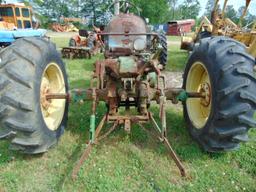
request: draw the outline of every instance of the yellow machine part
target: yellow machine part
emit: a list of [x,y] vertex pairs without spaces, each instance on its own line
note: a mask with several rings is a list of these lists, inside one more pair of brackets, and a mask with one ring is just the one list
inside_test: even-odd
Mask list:
[[41,83],[41,88],[40,92],[41,96],[40,101],[41,99],[41,112],[42,110],[44,120],[48,128],[53,131],[56,131],[61,123],[64,113],[66,104],[66,100],[57,100],[59,99],[48,101],[44,99],[45,94],[53,92],[58,93],[66,93],[64,78],[61,70],[59,66],[55,63],[51,63],[49,64],[48,64],[43,74],[42,80]]
[[256,58],[256,37],[254,37],[254,40],[250,47],[249,46],[248,52],[253,56]]
[[[6,27],[3,29],[12,29],[15,27],[18,28],[32,28],[32,9],[30,6],[26,6],[22,4],[2,4],[1,6],[0,4],[0,8],[3,9],[7,8],[11,10],[8,11],[11,11],[11,14],[7,16],[2,14],[0,14],[0,15],[4,22],[9,23],[7,24],[0,24],[1,28]],[[13,26],[14,24],[14,27]]]
[[13,30],[16,26],[12,23],[4,22],[0,22],[0,29],[2,29]]
[[[198,129],[202,129],[206,124],[210,115],[212,106],[212,100],[210,95],[209,100],[209,102],[206,106],[203,100],[199,98],[195,99],[188,99],[186,104],[187,108],[188,114],[194,126]],[[189,92],[200,92],[200,89],[201,91],[203,85],[205,84],[209,85],[209,93],[211,96],[211,84],[210,77],[208,71],[202,62],[195,62],[192,66],[189,72],[187,80],[186,90]]]
[[256,36],[256,33],[254,36],[250,33],[236,33],[238,34],[234,34],[234,36],[231,36],[231,37],[240,42],[244,44],[248,47],[250,47],[252,43]]

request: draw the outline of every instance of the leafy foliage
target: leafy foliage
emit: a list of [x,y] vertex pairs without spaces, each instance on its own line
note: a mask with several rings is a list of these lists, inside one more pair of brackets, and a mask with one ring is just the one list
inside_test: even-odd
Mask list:
[[209,19],[211,16],[211,14],[213,10],[215,4],[215,0],[208,0],[206,6],[204,15],[208,17]]
[[[26,0],[31,4],[35,10],[40,16],[39,18],[42,18],[47,21],[47,20],[60,21],[61,16],[67,17],[71,17],[86,18],[89,22],[86,24],[93,25],[103,25],[107,23],[112,16],[111,11],[114,11],[108,9],[113,2],[113,0],[89,0],[85,1],[79,0],[57,0],[53,1],[49,0]],[[195,18],[198,16],[200,8],[200,3],[196,0],[184,0],[184,3],[180,4],[177,0],[150,0],[152,1],[144,0],[129,0],[134,4],[141,10],[141,16],[145,18],[149,18],[150,24],[158,24],[165,23],[173,19],[184,19]]]
[[200,4],[198,0],[185,0],[183,4],[182,5],[181,4],[179,8],[181,12],[181,15],[182,19],[187,19],[191,18],[196,19],[200,10]]
[[168,5],[166,0],[153,0],[149,2],[148,0],[132,0],[132,2],[142,10],[141,15],[142,16],[145,18],[149,18],[151,24],[155,24],[164,23],[166,22],[166,14],[168,11]]

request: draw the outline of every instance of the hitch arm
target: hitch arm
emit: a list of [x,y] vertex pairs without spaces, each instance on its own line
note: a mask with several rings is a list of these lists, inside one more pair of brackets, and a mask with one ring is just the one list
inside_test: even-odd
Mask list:
[[[169,154],[174,161],[178,168],[179,168],[181,176],[184,177],[186,177],[186,171],[182,163],[172,147],[165,135],[164,136],[160,127],[159,127],[154,118],[152,114],[150,113],[149,112],[149,117],[151,121],[152,122],[155,129],[156,129],[157,133],[161,135],[160,138],[160,139],[166,146],[169,150],[170,152]],[[145,128],[144,130],[146,130]]]
[[174,104],[177,104],[179,100],[180,101],[183,102],[187,100],[189,98],[200,98],[205,99],[207,96],[205,92],[204,91],[196,92],[188,92],[183,89],[175,88],[170,88],[165,90],[165,95],[167,99],[167,100],[171,100]]

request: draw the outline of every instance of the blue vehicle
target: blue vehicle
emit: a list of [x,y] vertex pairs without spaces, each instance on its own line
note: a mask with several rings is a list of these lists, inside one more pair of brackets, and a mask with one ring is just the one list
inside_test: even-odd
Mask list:
[[19,38],[32,37],[41,37],[45,36],[46,32],[46,30],[40,29],[33,29],[32,8],[23,4],[1,4],[0,7],[0,47],[5,47],[9,45]]
[[42,29],[36,29],[38,30],[30,29],[26,29],[8,30],[1,30],[0,28],[0,45],[1,47],[5,47],[9,45],[15,41],[20,38],[31,37],[44,37],[46,33],[46,30]]

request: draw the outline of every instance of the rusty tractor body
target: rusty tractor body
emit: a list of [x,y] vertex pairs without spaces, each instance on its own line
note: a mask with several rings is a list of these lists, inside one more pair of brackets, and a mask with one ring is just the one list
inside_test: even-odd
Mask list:
[[[170,155],[178,167],[182,176],[187,176],[184,167],[171,146],[167,136],[168,129],[166,108],[169,103],[177,104],[182,101],[185,120],[189,133],[205,151],[212,152],[230,151],[239,148],[240,143],[248,141],[248,130],[252,127],[256,127],[256,122],[253,117],[256,109],[256,102],[255,58],[247,52],[246,47],[236,40],[224,36],[207,38],[202,39],[194,49],[189,58],[185,69],[183,87],[167,87],[165,77],[162,72],[166,61],[166,43],[162,35],[150,31],[144,19],[128,12],[130,6],[135,6],[127,1],[116,1],[114,4],[116,8],[116,14],[102,32],[98,33],[104,40],[104,58],[95,62],[94,69],[89,88],[68,91],[67,76],[64,65],[54,45],[42,38],[21,38],[12,45],[0,51],[0,57],[3,65],[0,73],[2,90],[0,94],[1,114],[0,123],[0,139],[10,139],[12,149],[31,154],[36,154],[45,152],[56,143],[64,131],[68,115],[68,105],[70,101],[82,103],[90,101],[91,105],[90,126],[88,127],[89,137],[85,151],[73,170],[72,177],[76,178],[82,164],[88,157],[93,147],[120,126],[129,134],[133,124],[140,126],[145,133],[155,136],[152,131],[156,131],[158,139],[169,149]],[[105,103],[107,109],[100,122],[96,125],[97,108],[100,102]],[[151,107],[152,103],[159,108],[158,120]],[[151,123],[153,130],[149,129],[143,125]],[[119,13],[120,7],[125,9],[123,13]],[[110,124],[109,128],[103,129],[105,124]],[[123,2],[123,6],[119,6],[119,2]],[[27,53],[26,49],[33,50]]]
[[[167,139],[165,106],[167,100],[171,100],[175,103],[178,102],[177,96],[183,91],[180,89],[167,89],[165,86],[165,78],[161,72],[161,64],[159,60],[160,55],[163,48],[160,44],[158,34],[149,31],[145,22],[143,19],[135,15],[127,13],[122,13],[115,16],[100,35],[104,37],[105,56],[105,60],[95,62],[95,68],[93,77],[91,81],[91,88],[83,91],[79,90],[80,96],[87,96],[81,100],[92,100],[92,111],[90,127],[90,140],[89,145],[81,159],[78,163],[74,170],[73,175],[75,177],[83,160],[87,155],[93,145],[117,128],[118,126],[123,125],[125,130],[130,134],[132,124],[138,124],[145,130],[143,124],[152,122],[162,140],[169,148],[172,156],[180,169],[182,175],[185,176],[185,171],[180,161],[177,157],[170,145]],[[95,117],[99,100],[106,103],[108,110],[96,130]],[[151,101],[156,101],[160,107],[160,112],[161,126],[158,125],[149,109]],[[103,137],[99,135],[105,123],[114,125]],[[123,112],[119,113],[122,108],[124,108]]]
[[219,0],[215,0],[215,5],[213,11],[212,10],[211,20],[210,20],[206,17],[204,17],[196,31],[195,35],[191,38],[187,37],[183,37],[181,48],[186,50],[190,50],[193,49],[194,44],[200,40],[200,39],[212,36],[225,36],[230,37],[242,43],[246,46],[247,46],[252,55],[256,56],[251,50],[255,47],[254,43],[256,39],[256,32],[255,28],[256,22],[255,23],[251,29],[246,29],[242,27],[242,22],[248,10],[251,0],[245,0],[246,4],[243,12],[240,18],[240,20],[238,24],[234,23],[231,19],[225,17],[225,11],[228,4],[228,0],[225,0],[222,9],[220,13],[219,6]]

